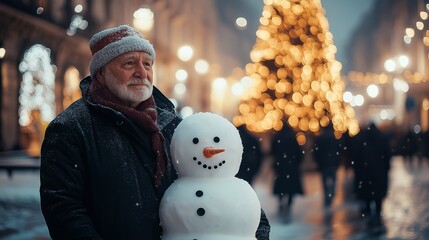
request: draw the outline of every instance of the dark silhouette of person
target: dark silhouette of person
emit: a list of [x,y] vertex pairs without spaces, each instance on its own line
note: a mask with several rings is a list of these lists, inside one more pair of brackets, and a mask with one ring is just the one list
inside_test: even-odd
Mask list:
[[[272,166],[275,172],[275,178],[273,188],[273,194],[278,196],[279,204],[279,211],[286,210],[288,213],[293,203],[293,197],[297,194],[303,194],[303,190],[301,180],[301,171],[300,167],[302,163],[304,154],[300,145],[298,144],[294,130],[286,124],[281,131],[274,134],[271,144],[271,153],[273,157],[273,164]],[[283,198],[286,194],[288,198],[286,208],[284,208]]]
[[361,154],[361,147],[363,143],[362,136],[362,131],[355,135],[351,136],[347,133],[343,135],[344,142],[345,146],[345,151],[343,151],[343,156],[351,167],[353,176],[353,186],[351,190],[352,197],[355,199],[357,198],[357,194],[356,190],[358,187],[358,179],[360,179],[360,171],[356,171],[356,163],[362,158]]
[[429,129],[428,129],[422,133],[422,146],[423,144],[422,150],[422,154],[425,159],[429,162]]
[[237,127],[242,141],[243,147],[243,151],[242,160],[239,171],[235,177],[240,178],[246,181],[251,185],[261,166],[263,158],[263,154],[259,140],[246,129],[245,125],[241,125]]
[[[360,146],[360,155],[356,162],[355,167],[357,173],[356,176],[357,187],[356,191],[358,198],[362,199],[365,203],[365,207],[364,212],[370,217],[368,223],[373,226],[376,225],[381,225],[381,220],[382,202],[387,195],[388,185],[388,174],[390,167],[390,161],[392,154],[390,148],[389,141],[385,134],[380,131],[374,123],[371,123],[368,128],[362,131],[362,143]],[[373,202],[375,205],[375,209],[371,206]]]
[[408,130],[402,137],[399,142],[399,144],[397,147],[400,154],[404,159],[405,164],[409,166],[411,166],[413,158],[417,153],[418,151],[418,141],[417,136],[412,130]]
[[424,135],[428,133],[421,131],[417,133],[416,132],[417,146],[417,150],[416,154],[417,160],[417,167],[419,168],[423,166],[425,159],[425,151],[427,151],[428,145],[428,140],[426,135]]
[[322,184],[324,193],[324,197],[323,201],[325,207],[330,207],[335,196],[336,178],[337,170],[340,164],[342,151],[343,150],[342,141],[336,138],[334,134],[334,129],[331,123],[327,126],[322,129],[320,135],[316,136],[314,140],[313,151],[313,156],[316,163],[321,174],[322,178]]
[[343,133],[342,138],[341,136],[343,146],[342,153],[341,161],[340,162],[340,166],[343,165],[346,172],[350,171],[354,171],[353,168],[353,166],[354,162],[352,154],[349,148],[353,141],[354,141],[353,137],[355,136],[351,136],[348,130],[347,131]]

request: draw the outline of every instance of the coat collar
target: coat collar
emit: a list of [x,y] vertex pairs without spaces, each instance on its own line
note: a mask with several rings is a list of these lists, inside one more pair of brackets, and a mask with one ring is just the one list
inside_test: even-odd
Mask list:
[[[157,108],[158,115],[157,122],[161,131],[170,123],[176,118],[178,117],[175,111],[175,108],[172,102],[158,89],[154,86],[153,90],[153,94]],[[80,88],[82,92],[82,98],[90,105],[97,106],[100,108],[109,109],[109,111],[113,111],[116,115],[121,113],[108,107],[97,104],[90,101],[89,94],[88,90],[92,80],[90,76],[86,76],[88,77],[84,77],[80,83]]]

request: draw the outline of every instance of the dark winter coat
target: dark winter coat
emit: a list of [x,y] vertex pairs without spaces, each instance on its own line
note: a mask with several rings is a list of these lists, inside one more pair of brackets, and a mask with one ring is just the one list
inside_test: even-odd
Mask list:
[[317,164],[318,168],[322,173],[326,170],[328,172],[336,172],[340,164],[343,148],[341,139],[336,139],[334,133],[334,128],[327,128],[323,129],[321,134],[315,138],[314,142],[313,153],[314,160]]
[[[50,123],[47,129],[42,147],[40,176],[41,180],[40,193],[42,211],[53,239],[124,239],[129,240],[160,239],[161,231],[159,216],[159,203],[165,191],[177,177],[169,156],[169,145],[175,128],[181,119],[175,114],[173,104],[155,88],[153,94],[157,106],[159,127],[164,137],[165,159],[168,159],[166,176],[158,188],[154,188],[154,177],[156,169],[154,162],[155,157],[151,148],[149,136],[121,113],[110,108],[89,102],[89,97],[83,94],[83,99],[78,100],[65,110]],[[257,234],[263,239],[268,239],[269,229],[268,221],[263,214]],[[90,82],[90,78],[85,78],[81,83],[81,90],[85,94]]]
[[355,181],[356,193],[359,198],[367,200],[377,199],[381,200],[386,196],[388,188],[388,173],[390,169],[390,160],[392,156],[389,141],[385,135],[377,129],[375,125],[371,125],[370,128],[362,132],[360,138],[360,156],[356,159],[355,168]]
[[300,167],[304,157],[302,149],[296,139],[294,131],[291,129],[286,127],[281,131],[275,134],[271,143],[271,153],[273,157],[273,168],[275,171],[276,176],[274,181],[273,192],[275,195],[290,194],[303,194],[303,190],[301,180],[301,171]]
[[240,166],[239,171],[235,177],[240,178],[246,181],[252,186],[253,180],[259,171],[263,160],[263,154],[259,140],[248,132],[243,124],[237,128],[239,131],[240,136],[243,144],[243,148],[242,161]]
[[411,160],[412,157],[418,153],[419,147],[419,142],[417,134],[410,130],[407,133],[403,135],[399,141],[399,142],[396,147],[396,152],[403,156],[405,160]]
[[[160,231],[158,211],[158,204],[164,192],[177,176],[171,165],[168,164],[169,173],[158,189],[153,186],[155,167],[153,159],[155,158],[150,146],[150,138],[133,123],[122,114],[110,108],[91,103],[85,95],[82,99],[77,101],[64,111],[55,119],[48,126],[42,148],[41,177],[41,185],[40,189],[42,210],[53,239],[143,239],[159,239]],[[172,134],[176,126],[180,121],[174,112],[172,103],[156,89],[153,90],[158,112],[158,124],[166,141],[164,148],[168,149]],[[82,93],[85,93],[91,79],[87,78],[81,82]]]

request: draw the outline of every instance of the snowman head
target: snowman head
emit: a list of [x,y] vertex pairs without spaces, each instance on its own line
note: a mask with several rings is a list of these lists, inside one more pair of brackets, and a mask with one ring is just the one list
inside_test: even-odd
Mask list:
[[174,166],[180,177],[199,177],[203,178],[222,177],[234,177],[237,173],[240,167],[243,148],[240,136],[238,131],[234,125],[226,119],[216,114],[210,113],[196,113],[184,119],[176,128],[172,138],[170,149]]

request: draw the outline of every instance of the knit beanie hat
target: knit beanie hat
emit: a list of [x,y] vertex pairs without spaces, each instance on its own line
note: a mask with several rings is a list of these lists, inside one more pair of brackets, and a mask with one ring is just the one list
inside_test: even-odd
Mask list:
[[155,60],[155,51],[153,47],[148,40],[144,39],[139,31],[127,25],[121,25],[116,27],[108,29],[102,31],[97,33],[91,38],[89,43],[92,54],[92,58],[90,64],[90,74],[93,79],[98,70],[110,61],[116,57],[122,54],[133,51],[142,51],[148,53]]

